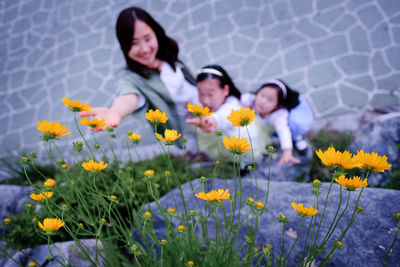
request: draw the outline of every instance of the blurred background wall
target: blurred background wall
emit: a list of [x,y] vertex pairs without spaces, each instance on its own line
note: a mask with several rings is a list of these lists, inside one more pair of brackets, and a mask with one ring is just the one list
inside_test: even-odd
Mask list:
[[[59,121],[73,131],[71,135],[56,142],[64,153],[72,153],[72,142],[80,139],[73,122],[73,114],[62,104],[61,99],[65,96],[96,106],[109,106],[115,96],[113,76],[118,69],[125,66],[114,31],[114,24],[121,9],[134,5],[144,8],[164,27],[168,35],[177,40],[180,46],[180,56],[194,73],[205,64],[218,63],[226,68],[242,91],[254,90],[264,81],[271,78],[281,78],[305,97],[311,104],[317,120],[342,114],[365,112],[399,106],[400,68],[400,0],[346,0],[341,1],[321,0],[156,0],[138,1],[116,0],[1,0],[0,5],[0,158],[9,158],[11,154],[19,157],[28,152],[35,151],[42,159],[45,153],[37,127],[37,120]],[[126,145],[126,132],[130,130],[147,135],[151,132],[148,124],[127,118],[117,130],[114,145],[122,150]],[[96,135],[100,142],[106,142],[107,133]],[[90,140],[91,134],[81,127]]]

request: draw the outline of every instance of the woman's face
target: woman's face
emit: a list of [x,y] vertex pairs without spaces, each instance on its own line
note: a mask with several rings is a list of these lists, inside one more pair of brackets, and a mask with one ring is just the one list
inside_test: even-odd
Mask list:
[[263,118],[277,108],[278,104],[278,91],[276,88],[267,86],[265,87],[264,87],[257,93],[255,101],[255,109]]
[[226,98],[229,94],[229,87],[230,86],[226,85],[222,88],[221,89],[219,80],[211,78],[209,78],[204,80],[197,83],[198,90],[199,94],[199,99],[201,103],[205,106],[209,107],[210,111],[214,112],[224,103]]
[[134,29],[134,34],[131,47],[127,55],[133,60],[149,68],[154,69],[159,67],[160,60],[156,59],[156,55],[158,51],[158,41],[155,33],[152,28],[142,21],[139,20],[135,22]]

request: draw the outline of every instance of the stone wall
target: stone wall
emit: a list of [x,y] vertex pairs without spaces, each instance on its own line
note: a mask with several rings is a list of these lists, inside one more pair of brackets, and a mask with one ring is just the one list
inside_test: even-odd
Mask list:
[[[38,120],[59,121],[73,129],[73,120],[71,114],[60,102],[64,96],[88,102],[93,106],[109,106],[115,96],[113,81],[115,71],[125,65],[114,33],[114,24],[121,9],[135,4],[146,9],[162,24],[168,34],[179,42],[181,50],[180,56],[194,72],[205,64],[218,63],[225,67],[243,91],[253,90],[264,81],[272,77],[282,78],[301,93],[311,104],[317,118],[346,113],[362,112],[399,105],[400,63],[400,2],[391,0],[350,0],[346,1],[312,0],[221,0],[217,1],[179,0],[156,0],[140,1],[112,0],[3,0],[0,4],[0,158],[8,157],[10,153],[20,155],[25,152],[36,151],[43,155],[43,148],[39,141],[40,134],[36,129]],[[126,130],[137,130],[140,123],[127,119],[118,131],[117,147],[124,147]],[[68,141],[60,140],[59,144],[62,149],[79,139],[75,130]],[[140,125],[142,133],[149,132],[149,127]],[[105,140],[105,135],[99,135],[100,142]]]

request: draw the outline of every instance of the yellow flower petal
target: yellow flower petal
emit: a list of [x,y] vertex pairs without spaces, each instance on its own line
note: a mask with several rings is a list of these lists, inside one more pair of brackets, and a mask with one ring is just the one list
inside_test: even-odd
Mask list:
[[100,171],[106,168],[108,164],[103,162],[104,161],[96,162],[92,159],[87,162],[83,162],[82,165],[83,168],[87,171]]
[[255,110],[253,110],[248,107],[244,108],[240,108],[239,110],[232,110],[230,115],[227,119],[232,122],[232,125],[236,127],[243,126],[241,127],[249,125],[254,119],[255,115]]
[[291,204],[294,209],[301,215],[308,216],[313,216],[317,214],[318,212],[319,211],[315,209],[311,206],[307,208],[308,207],[304,207],[303,203],[299,203],[297,204],[294,202],[291,203]]
[[210,112],[209,110],[209,107],[200,107],[200,105],[193,105],[189,102],[187,105],[188,111],[194,115],[194,116],[199,117],[205,116],[209,116],[214,112]]
[[343,152],[337,151],[333,147],[329,147],[326,151],[322,152],[320,148],[316,153],[319,158],[320,158],[322,163],[327,166],[338,165],[345,169],[350,169],[361,166],[360,165],[360,164],[350,152],[346,151]]
[[165,123],[168,121],[168,118],[165,112],[161,112],[160,110],[153,110],[151,109],[147,111],[145,117],[146,115],[146,119],[150,121],[152,124]]
[[363,150],[361,150],[355,155],[355,159],[361,166],[359,167],[365,170],[369,168],[374,172],[383,172],[391,168],[392,165],[387,162],[387,156],[380,156],[375,152],[370,153],[366,153],[365,154]]
[[88,103],[84,104],[79,100],[77,100],[71,101],[68,97],[64,97],[62,100],[65,106],[70,107],[72,111],[77,112],[84,111],[88,111],[92,109]]
[[245,137],[239,138],[234,137],[236,136],[231,136],[230,140],[229,138],[225,136],[223,139],[223,143],[226,148],[234,154],[241,154],[245,152],[250,150],[250,147],[251,143],[249,143]]

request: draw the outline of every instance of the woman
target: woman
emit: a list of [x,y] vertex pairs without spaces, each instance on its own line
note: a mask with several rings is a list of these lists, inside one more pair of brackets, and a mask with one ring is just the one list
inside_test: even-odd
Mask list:
[[[99,119],[105,119],[108,124],[114,127],[118,126],[123,118],[132,113],[140,120],[145,119],[145,113],[150,109],[158,109],[163,112],[167,112],[169,119],[165,127],[182,131],[181,121],[183,121],[187,102],[198,103],[197,91],[194,80],[190,73],[178,59],[179,48],[176,42],[166,35],[162,27],[145,11],[136,7],[124,9],[119,15],[116,26],[116,33],[122,51],[126,61],[127,67],[118,73],[116,84],[118,96],[114,100],[110,108],[95,108],[90,111],[80,112],[79,116],[94,116]],[[97,130],[106,130],[105,126]]]

